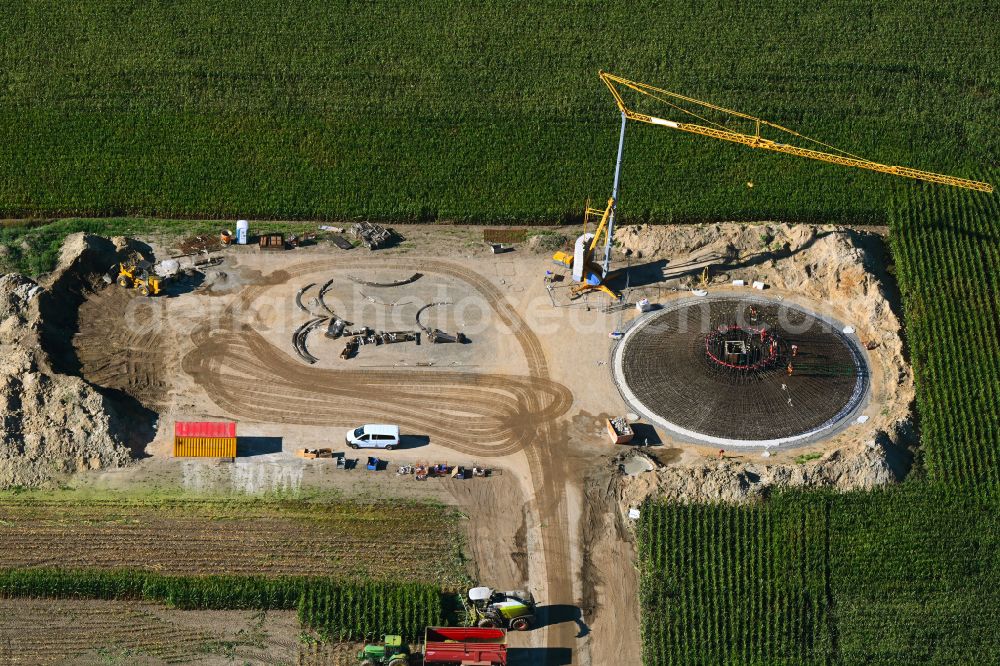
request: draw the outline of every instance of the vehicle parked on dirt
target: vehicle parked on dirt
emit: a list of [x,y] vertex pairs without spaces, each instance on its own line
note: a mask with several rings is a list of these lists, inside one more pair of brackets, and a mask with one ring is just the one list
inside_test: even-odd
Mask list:
[[[501,628],[457,627],[426,627],[423,646],[414,654],[418,662],[425,665],[434,664],[441,666],[507,666],[507,631]],[[411,656],[409,648],[398,635],[384,635],[381,643],[367,644],[356,654],[360,666],[409,666]]]
[[120,286],[127,289],[135,289],[143,296],[158,295],[162,293],[164,285],[163,280],[153,272],[152,264],[144,259],[132,263],[124,262],[114,265],[103,279],[108,283],[115,282]]
[[348,431],[345,436],[346,444],[353,449],[364,448],[374,448],[392,450],[398,446],[400,440],[399,429],[398,425],[376,424],[367,424]]

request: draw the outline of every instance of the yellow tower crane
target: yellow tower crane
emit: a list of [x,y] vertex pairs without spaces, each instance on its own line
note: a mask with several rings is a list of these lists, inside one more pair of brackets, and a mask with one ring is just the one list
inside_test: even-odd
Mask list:
[[[602,217],[597,235],[581,244],[585,251],[580,258],[585,265],[574,267],[574,279],[582,283],[573,291],[577,295],[593,289],[614,293],[604,282],[611,277],[610,260],[626,124],[630,120],[674,129],[685,132],[781,153],[933,183],[992,193],[994,188],[988,183],[901,166],[886,165],[856,156],[777,124],[746,114],[646,84],[601,71],[599,77],[612,94],[620,112],[622,120],[612,195]],[[641,113],[629,108],[622,95],[623,88],[655,100],[704,124],[677,121]],[[696,107],[754,124],[753,134],[734,131],[695,112],[689,107]],[[761,128],[767,128],[826,149],[822,150],[778,142],[761,136]],[[605,236],[604,259],[599,263],[594,255],[602,230]],[[558,252],[554,260],[569,266],[577,262],[568,255]],[[581,243],[582,237],[577,240],[579,257]],[[582,272],[583,280],[577,276]]]

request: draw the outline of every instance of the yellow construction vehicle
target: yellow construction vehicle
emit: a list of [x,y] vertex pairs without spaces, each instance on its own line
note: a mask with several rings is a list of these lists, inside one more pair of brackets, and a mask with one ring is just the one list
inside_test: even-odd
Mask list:
[[[590,291],[599,290],[618,300],[619,295],[606,284],[617,275],[618,271],[606,271],[596,259],[595,254],[603,236],[607,237],[609,221],[613,212],[614,198],[608,200],[606,208],[602,210],[585,206],[584,233],[576,239],[574,253],[556,252],[553,256],[553,261],[572,271],[573,281],[580,283],[571,288],[571,297],[576,298]],[[587,229],[592,219],[600,216],[595,231],[588,234]]]
[[[621,114],[621,126],[612,194],[596,234],[583,243],[589,243],[580,262],[580,244],[587,234],[577,239],[577,251],[574,256],[561,252],[554,254],[553,260],[573,270],[573,279],[581,284],[573,289],[576,295],[591,290],[599,290],[618,297],[605,283],[615,275],[609,270],[626,126],[626,121],[631,120],[781,153],[933,183],[992,193],[994,188],[988,183],[905,167],[887,165],[862,158],[774,123],[756,117],[602,71],[598,74],[611,93]],[[628,107],[622,94],[623,90],[631,91],[704,123],[681,122],[641,113]],[[760,136],[763,128],[799,141],[808,142],[827,150],[820,150],[776,141]],[[721,114],[729,122],[743,122],[753,127],[753,133],[738,132],[705,116],[710,113]],[[603,256],[600,261],[594,256],[602,231],[605,239]],[[746,186],[753,187],[753,182],[749,181]],[[597,211],[588,210],[587,215]]]
[[119,263],[117,276],[114,280],[120,286],[124,288],[133,288],[138,290],[142,296],[159,295],[162,291],[163,286],[161,278],[153,273],[151,263],[142,259],[134,263]]

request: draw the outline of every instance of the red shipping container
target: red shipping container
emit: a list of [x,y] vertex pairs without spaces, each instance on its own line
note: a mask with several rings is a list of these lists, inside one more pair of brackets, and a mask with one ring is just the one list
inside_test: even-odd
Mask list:
[[236,437],[236,422],[175,422],[175,437]]
[[175,422],[174,457],[206,457],[235,458],[237,454],[236,424],[232,422]]

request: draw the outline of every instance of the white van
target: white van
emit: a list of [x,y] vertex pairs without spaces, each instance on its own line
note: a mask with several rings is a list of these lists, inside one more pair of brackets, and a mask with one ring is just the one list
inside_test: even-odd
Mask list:
[[391,450],[397,447],[399,443],[399,427],[395,425],[371,424],[366,424],[355,429],[347,431],[345,438],[346,444],[352,448],[377,448]]

